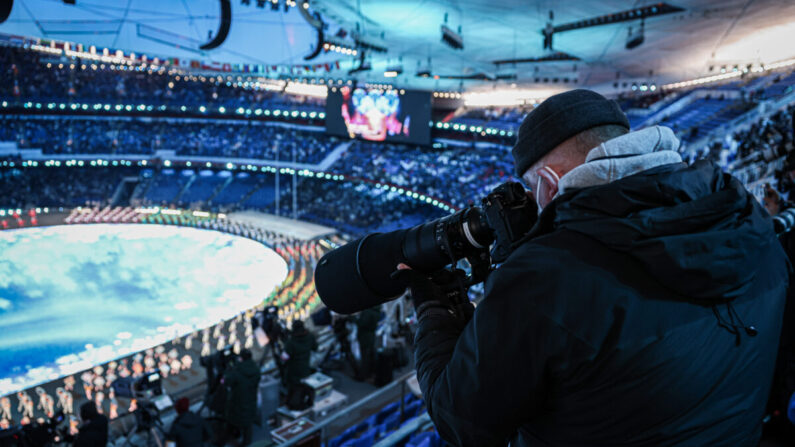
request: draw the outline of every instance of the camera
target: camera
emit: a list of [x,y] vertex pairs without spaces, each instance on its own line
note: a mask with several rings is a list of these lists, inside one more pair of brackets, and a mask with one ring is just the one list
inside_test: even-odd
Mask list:
[[484,281],[496,263],[503,262],[510,254],[519,240],[528,233],[537,220],[537,205],[518,182],[507,182],[497,187],[481,201],[481,206],[471,206],[455,213],[417,226],[388,233],[373,233],[333,250],[322,257],[315,270],[315,283],[318,294],[326,306],[338,313],[351,314],[396,298],[405,291],[408,284],[391,276],[399,263],[404,263],[421,272],[430,275],[462,260],[467,260],[471,271],[464,283],[468,286]]
[[228,346],[223,349],[213,354],[201,357],[199,361],[200,365],[204,367],[206,372],[208,387],[208,394],[214,394],[218,389],[225,371],[230,367],[237,358],[232,346]]
[[159,372],[153,371],[136,378],[130,377],[117,378],[111,385],[117,397],[122,397],[132,399],[149,399],[162,394],[162,380]]

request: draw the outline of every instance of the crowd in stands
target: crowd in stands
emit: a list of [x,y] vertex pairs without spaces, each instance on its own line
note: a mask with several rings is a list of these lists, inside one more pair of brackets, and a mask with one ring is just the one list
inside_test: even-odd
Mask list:
[[[421,203],[398,193],[376,188],[371,184],[365,183],[332,182],[310,178],[300,178],[298,185],[298,193],[297,200],[299,219],[313,222],[339,229],[349,234],[360,235],[376,231],[384,232],[416,225],[434,218],[442,217],[445,213],[432,205]],[[280,203],[281,214],[290,216],[292,210],[291,193],[289,189],[283,191]]]
[[[475,204],[494,187],[513,178],[511,158],[505,147],[450,147],[434,150],[402,145],[386,145],[356,140],[330,168],[331,172],[344,174],[355,180],[342,182],[300,177],[296,204],[299,218],[338,228],[353,234],[411,226],[442,215],[439,209],[397,192],[374,187],[378,183],[421,193],[460,208]],[[275,212],[275,190],[273,174],[228,174],[203,171],[165,169],[155,172],[149,169],[147,175],[133,171],[148,183],[142,204],[191,207],[224,211],[247,209]],[[271,126],[238,125],[242,130],[225,132],[222,128],[233,129],[235,125],[224,122],[188,123],[178,128],[167,123],[109,120],[98,120],[103,125],[115,124],[130,129],[140,126],[151,131],[140,133],[157,140],[178,142],[178,153],[196,155],[219,155],[205,148],[212,146],[226,156],[246,156],[235,149],[266,151],[262,142],[254,143],[253,131],[271,132],[266,140],[275,147],[281,144],[291,145],[311,141],[306,147],[325,148],[319,152],[301,152],[300,161],[316,161],[334,145],[321,134]],[[690,159],[710,157],[749,184],[766,177],[774,180],[774,171],[782,169],[793,148],[794,105],[739,131],[701,151],[693,153]],[[39,175],[25,175],[19,170],[5,170],[0,177],[0,190],[4,199],[1,205],[15,208],[33,204],[45,206],[72,206],[107,202],[122,178],[117,169],[85,169],[79,180],[64,170],[46,169]],[[282,176],[279,214],[294,215],[291,176]],[[25,126],[27,119],[0,118],[15,125],[0,127],[0,135],[7,136],[17,126]],[[33,119],[29,121],[54,126],[75,124],[64,120]],[[47,131],[40,136],[26,136],[17,140],[29,146],[47,137]],[[176,132],[194,134],[191,138],[178,137]],[[226,135],[238,142],[229,145],[226,138],[217,135]],[[779,176],[779,185],[791,184]],[[789,195],[786,187],[780,192]]]
[[[266,173],[232,176],[226,170],[220,172],[166,169],[96,167],[70,168],[41,167],[0,170],[0,210],[44,206],[54,207],[107,206],[125,177],[139,178],[138,196],[130,198],[134,204],[144,206],[179,207],[226,212],[241,210],[252,210],[275,213],[275,177]],[[439,208],[398,193],[378,188],[368,182],[342,182],[315,178],[299,177],[297,200],[297,218],[336,228],[350,234],[358,235],[374,231],[388,231],[418,224],[445,214]],[[293,216],[292,177],[285,175],[280,179],[280,215]]]
[[514,130],[518,128],[522,120],[527,113],[532,110],[532,106],[524,106],[515,108],[507,107],[481,108],[474,108],[466,110],[463,114],[454,118],[451,122],[469,125],[496,127],[501,129]]
[[71,100],[108,102],[143,101],[160,104],[217,107],[223,106],[232,109],[240,107],[255,108],[287,107],[293,110],[324,111],[324,101],[303,96],[292,96],[259,89],[235,87],[224,74],[220,81],[216,76],[211,83],[209,77],[204,81],[196,76],[174,75],[158,72],[150,73],[146,70],[121,70],[111,64],[105,64],[63,56],[59,57],[22,48],[4,47],[0,54],[0,97],[7,99],[19,98],[28,101],[48,101],[65,102]]
[[694,101],[678,111],[664,118],[659,124],[672,128],[679,138],[684,142],[692,141],[702,136],[706,136],[711,131],[750,110],[756,104],[740,98],[732,99],[721,96],[714,98],[708,96]]
[[135,175],[137,171],[126,168],[99,167],[90,169],[81,169],[78,175],[70,169],[47,168],[37,169],[35,173],[27,169],[0,169],[0,209],[24,209],[28,207],[67,207],[84,206],[90,204],[104,204],[108,202],[122,178],[127,175]]
[[48,154],[151,154],[160,149],[175,150],[178,155],[193,155],[234,158],[243,158],[292,161],[293,149],[298,163],[317,164],[340,142],[336,137],[328,136],[320,131],[312,131],[248,121],[214,120],[175,120],[169,119],[74,117],[55,116],[41,117],[7,115],[0,118],[0,141],[15,141],[20,148],[39,148]]
[[[649,115],[649,109],[658,110],[683,97],[700,89],[714,90],[720,94],[695,101],[684,109],[664,118],[662,124],[672,127],[682,141],[692,141],[707,134],[714,129],[747,111],[761,101],[777,99],[793,91],[795,87],[795,71],[790,72],[774,72],[761,75],[744,75],[738,79],[720,85],[700,87],[689,91],[685,90],[674,93],[660,89],[653,91],[621,94],[616,100],[622,109],[627,113],[633,129],[642,124],[656,124],[644,122]],[[516,107],[473,108],[453,118],[450,122],[472,126],[487,126],[516,131],[525,115],[532,109],[532,105]],[[728,95],[727,91],[734,91],[737,95]]]
[[295,160],[300,163],[315,164],[321,161],[341,141],[335,137],[327,136],[324,132],[304,131],[293,128],[251,124],[213,122],[184,125],[179,127],[179,134],[175,135],[175,147],[178,155],[193,155],[274,160],[278,157],[282,161],[291,161],[295,150]]
[[793,158],[792,153],[795,143],[792,136],[795,132],[795,104],[790,106],[727,135],[723,139],[715,141],[700,151],[694,153],[693,158],[709,158],[717,162],[725,169],[736,175],[742,181],[749,184],[771,176],[777,169],[781,169],[785,161]]
[[510,179],[513,173],[512,159],[507,149],[498,146],[488,147],[452,147],[441,150],[429,150],[416,147],[393,145],[388,146],[367,142],[355,141],[346,152],[332,167],[334,171],[378,182],[384,182],[422,192],[431,196],[447,201],[457,208],[480,203],[480,199],[490,192],[493,188]]

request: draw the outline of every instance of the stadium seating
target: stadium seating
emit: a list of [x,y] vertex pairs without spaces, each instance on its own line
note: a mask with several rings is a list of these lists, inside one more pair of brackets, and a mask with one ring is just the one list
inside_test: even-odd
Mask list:
[[714,129],[747,111],[753,104],[740,100],[702,98],[694,101],[672,115],[665,118],[660,124],[670,127],[676,132],[680,139],[685,141],[692,140],[699,136],[704,136]]
[[20,148],[38,148],[48,154],[152,154],[157,150],[174,150],[179,155],[187,155],[217,157],[292,161],[294,150],[297,163],[317,164],[340,142],[337,138],[327,136],[319,129],[312,131],[248,121],[193,119],[189,120],[136,118],[106,118],[79,116],[28,116],[7,115],[0,118],[0,141],[15,141]]
[[209,109],[217,110],[221,106],[233,111],[239,107],[250,108],[282,108],[290,110],[311,111],[323,111],[323,102],[308,97],[283,95],[254,87],[253,83],[239,82],[230,76],[172,76],[163,70],[155,71],[150,69],[143,71],[122,65],[98,64],[67,57],[57,57],[21,48],[3,47],[0,57],[0,97],[11,99],[18,98],[25,101],[58,102],[70,102],[76,98],[88,102],[141,102],[168,105],[170,110],[179,110],[177,106],[185,105],[190,106],[204,105]]
[[512,174],[512,159],[506,148],[500,146],[459,148],[453,147],[444,150],[430,151],[415,147],[401,146],[386,146],[357,141],[352,144],[344,155],[331,168],[337,172],[378,182],[385,182],[423,192],[429,195],[446,200],[458,208],[477,202],[496,186],[508,180]]
[[[404,407],[402,417],[400,411],[400,400],[386,405],[380,410],[363,421],[351,426],[340,435],[331,439],[326,443],[326,447],[357,447],[372,446],[376,440],[382,439],[409,422],[418,415],[425,404],[421,400],[408,393],[403,399]],[[419,445],[423,442],[430,442],[426,445],[441,446],[441,439],[433,432],[425,432],[412,437],[406,445]]]

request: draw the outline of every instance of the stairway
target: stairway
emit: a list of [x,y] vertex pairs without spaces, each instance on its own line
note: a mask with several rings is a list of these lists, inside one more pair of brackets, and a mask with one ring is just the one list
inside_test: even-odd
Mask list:
[[197,174],[195,174],[191,176],[191,177],[186,183],[180,190],[174,199],[172,199],[171,203],[179,203],[179,201],[183,195],[187,192],[190,187],[197,178]]
[[113,195],[109,204],[110,207],[123,206],[128,206],[139,186],[140,181],[138,177],[124,177],[117,187]]

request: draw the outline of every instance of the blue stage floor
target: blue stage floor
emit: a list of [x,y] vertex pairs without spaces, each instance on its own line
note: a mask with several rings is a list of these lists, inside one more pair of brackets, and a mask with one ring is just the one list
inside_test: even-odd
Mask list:
[[218,232],[173,226],[122,224],[98,224],[33,228],[0,232],[0,396],[46,382],[137,351],[155,346],[173,338],[227,319],[259,303],[286,277],[287,265],[279,255],[258,242]]

